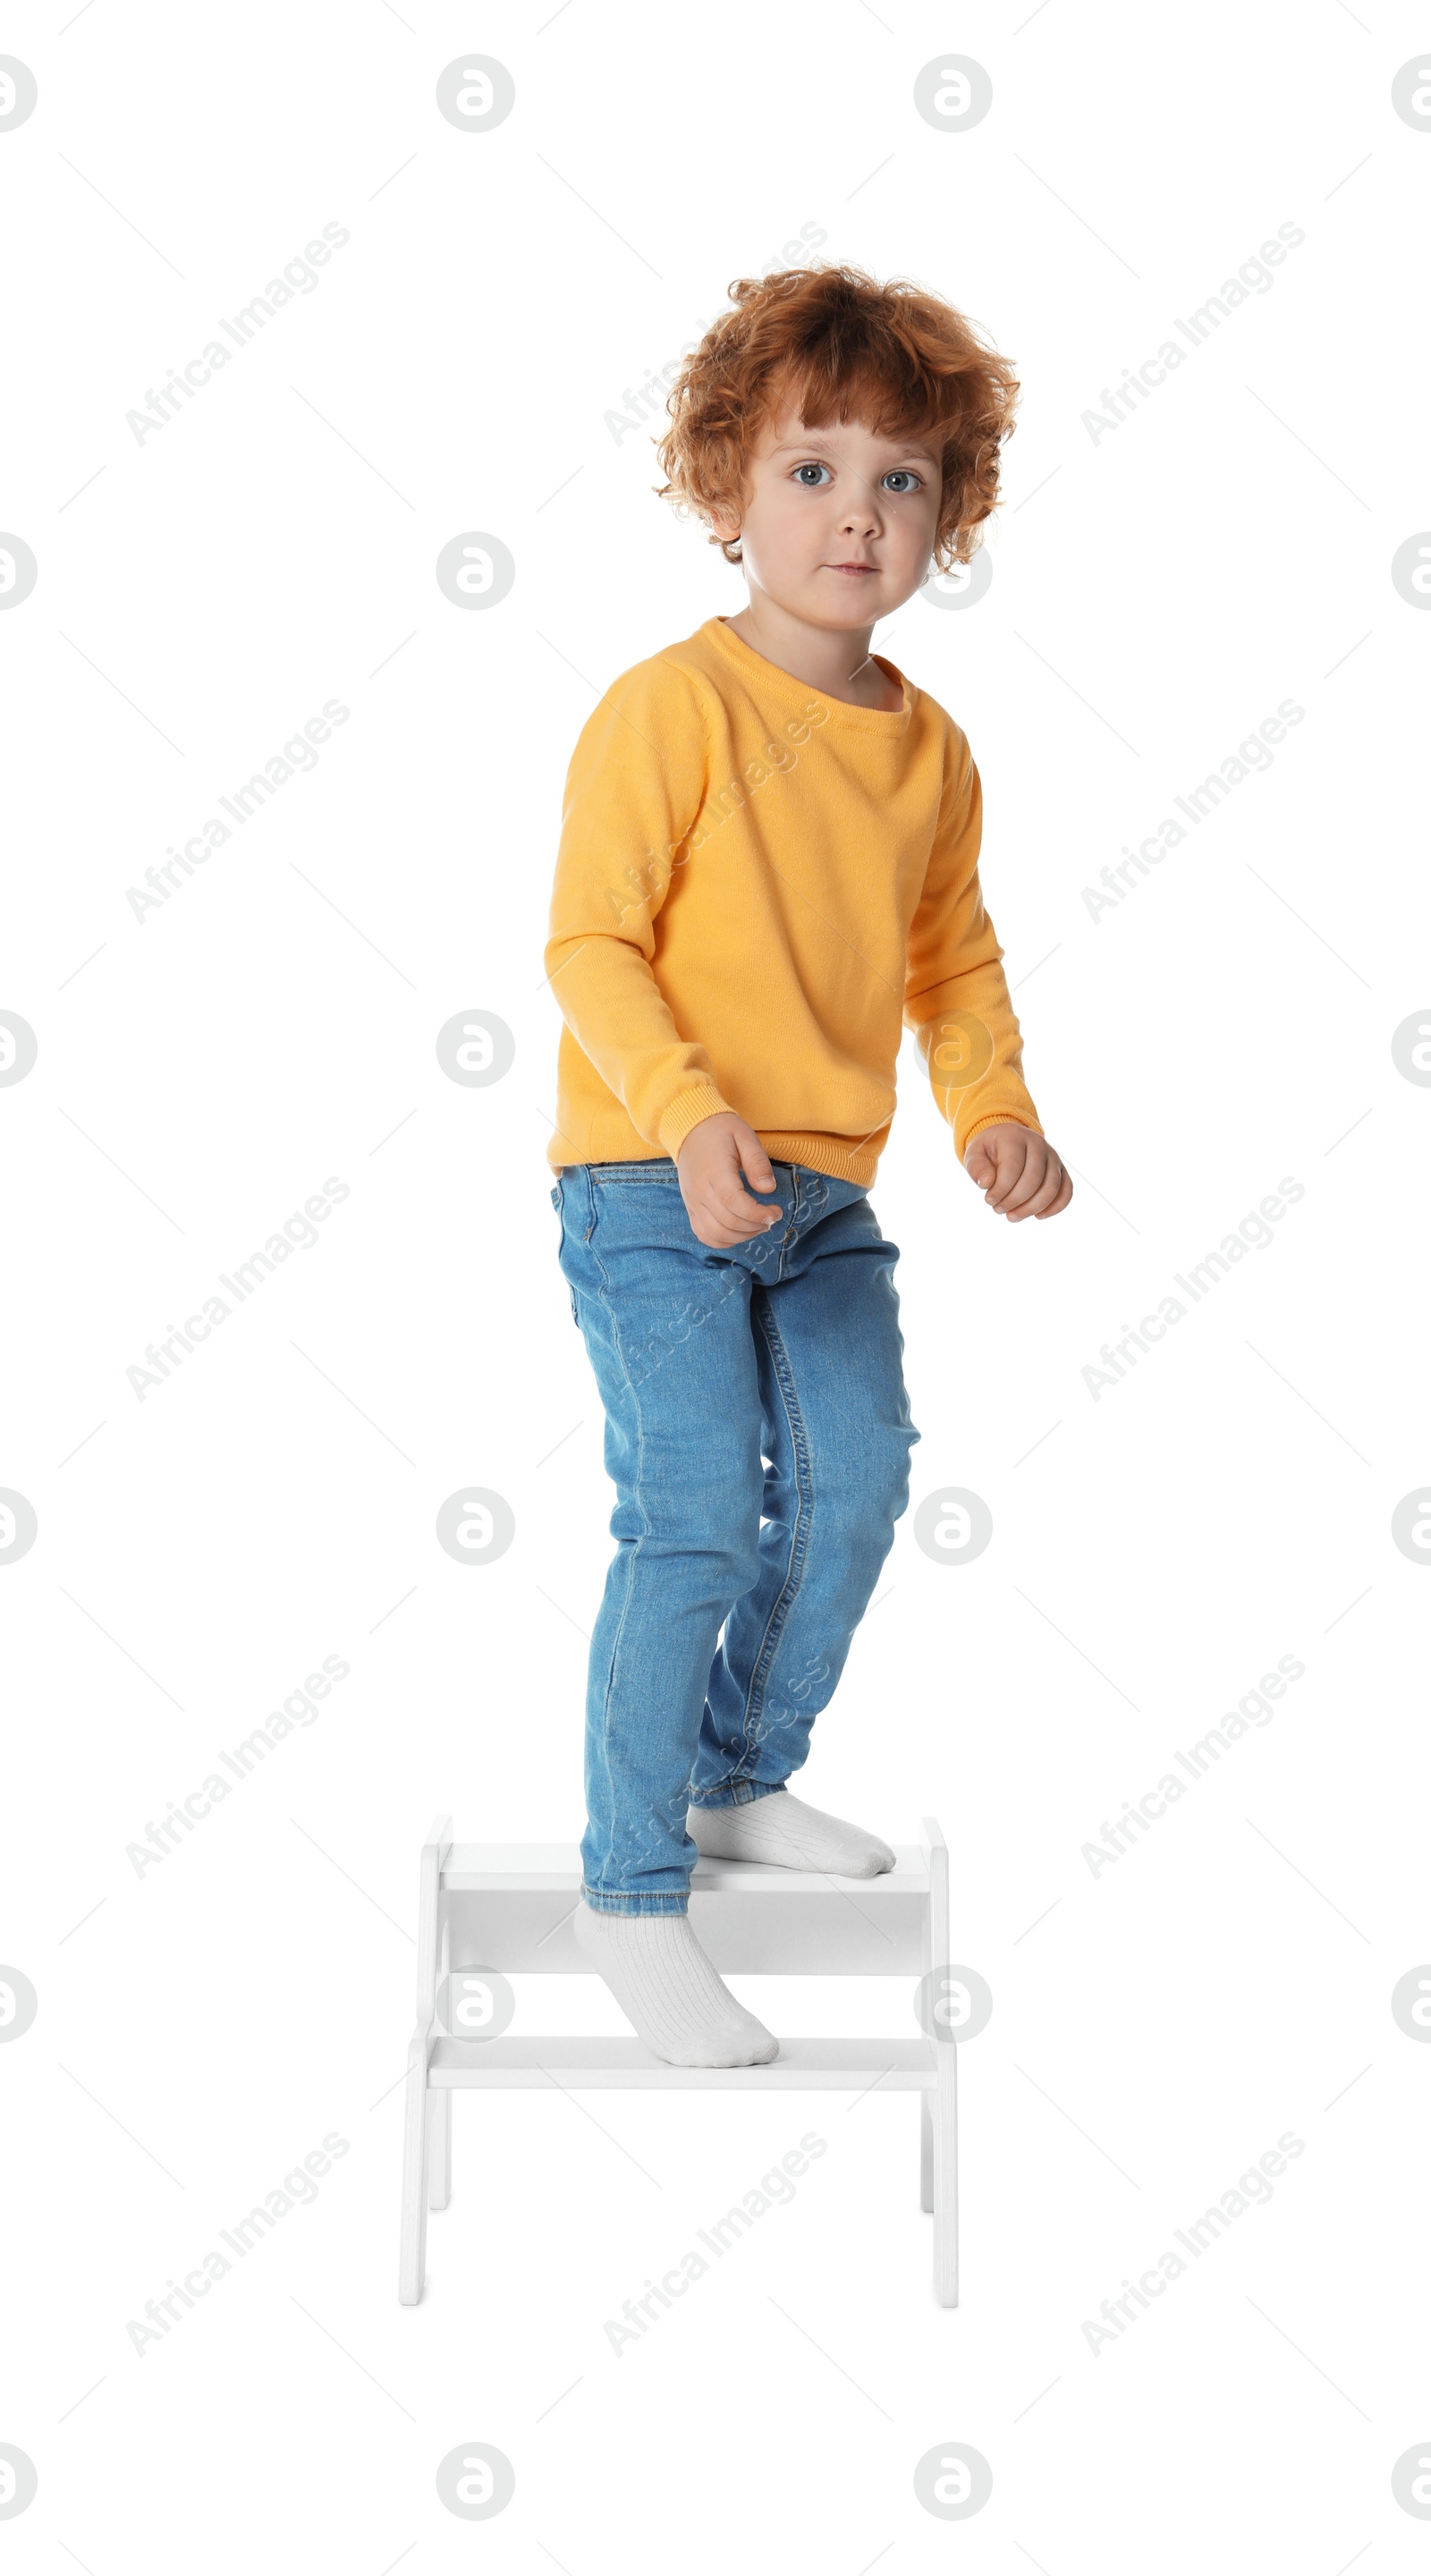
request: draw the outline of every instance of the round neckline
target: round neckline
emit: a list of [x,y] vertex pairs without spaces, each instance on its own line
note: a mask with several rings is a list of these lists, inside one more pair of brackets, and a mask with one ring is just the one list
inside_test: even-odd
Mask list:
[[728,654],[747,665],[757,665],[766,685],[802,708],[812,697],[828,708],[833,718],[852,727],[896,734],[908,729],[913,713],[915,688],[904,673],[884,655],[875,652],[870,657],[902,688],[903,704],[900,710],[866,708],[842,699],[801,680],[767,658],[734,631],[725,615],[716,615],[707,620],[703,629]]

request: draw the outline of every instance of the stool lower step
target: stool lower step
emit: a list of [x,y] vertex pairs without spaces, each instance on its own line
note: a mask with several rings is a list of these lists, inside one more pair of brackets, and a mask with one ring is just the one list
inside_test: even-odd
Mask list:
[[609,2036],[504,2036],[487,2041],[445,2037],[434,2042],[426,2076],[434,2089],[539,2087],[553,2083],[570,2089],[749,2089],[771,2092],[790,2090],[933,2090],[936,2080],[928,2043],[922,2039],[780,2035],[780,2057],[767,2064],[723,2068],[681,2067],[660,2060],[637,2039]]

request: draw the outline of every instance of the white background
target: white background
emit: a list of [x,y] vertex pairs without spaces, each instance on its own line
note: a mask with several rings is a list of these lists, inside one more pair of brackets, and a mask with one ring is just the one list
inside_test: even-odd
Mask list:
[[[1430,623],[1391,584],[1394,551],[1428,523],[1422,255],[1429,139],[1393,113],[1390,84],[1427,31],[1412,9],[923,8],[469,11],[419,1],[227,12],[60,1],[10,12],[2,44],[37,76],[36,112],[0,140],[10,390],[0,520],[38,559],[35,591],[0,622],[7,718],[4,1006],[38,1034],[34,1072],[2,1092],[9,1366],[1,1476],[38,1514],[36,1544],[1,1572],[9,1670],[0,1953],[39,1993],[35,2025],[0,2054],[9,2132],[2,2438],[36,2462],[39,2494],[4,2536],[15,2569],[629,2567],[1042,2570],[1421,2568],[1428,2540],[1391,2494],[1392,2463],[1431,2434],[1424,2374],[1426,2053],[1392,2021],[1391,1986],[1431,1953],[1425,1879],[1424,1570],[1392,1544],[1391,1513],[1425,1473],[1425,1092],[1394,1067],[1392,1031],[1428,1004],[1421,781]],[[396,2304],[400,2078],[411,2021],[417,1845],[439,1808],[466,1839],[578,1839],[583,1663],[610,1545],[597,1398],[557,1268],[546,1164],[558,1019],[540,964],[566,759],[597,694],[627,666],[745,600],[740,575],[653,494],[658,412],[617,437],[606,417],[722,310],[731,278],[787,263],[805,224],[840,258],[944,292],[1014,360],[1024,391],[983,602],[959,614],[913,599],[875,641],[969,733],[986,795],[985,877],[1041,1118],[1079,1184],[1054,1224],[996,1222],[956,1165],[912,1048],[873,1204],[897,1243],[918,1499],[955,1483],[988,1500],[995,1542],[967,1569],[930,1561],[906,1520],[800,1786],[901,1842],[932,1812],[952,1845],[955,1954],[989,1979],[995,2016],[962,2064],[962,2305],[934,2306],[910,2099],[516,2095],[457,2104],[453,2207],[432,2223],[423,2305]],[[602,2329],[809,2128],[829,2143],[794,2197],[619,2360]],[[125,895],[331,698],[351,711],[318,760],[142,923]],[[351,1195],[256,1295],[141,1403],[125,1371],[332,1175]],[[1305,1677],[1138,1846],[1094,1877],[1081,1849],[1287,1654]],[[1096,2355],[1080,2329],[1287,2130],[1305,2144],[1274,2193]],[[1095,1403],[1080,1373],[1288,1175],[1306,1195],[1172,1334]],[[1305,720],[1179,851],[1095,923],[1082,894],[1289,697]],[[181,1846],[139,1878],[125,1850],[332,1654],[350,1676]],[[332,2131],[348,2151],[270,2239],[139,2355],[125,2328]],[[141,445],[125,419],[330,222],[352,238],[229,366]],[[1287,222],[1306,240],[1123,425],[1094,441],[1082,417]],[[902,1989],[746,1986],[773,2027],[913,2028]],[[480,2532],[438,2502],[436,2462],[469,2439],[508,2454],[517,2494]],[[465,1478],[508,1498],[516,1542],[485,1570],[440,1551],[434,1516]],[[464,614],[435,585],[438,548],[468,529],[500,536],[517,574],[500,606]],[[953,2532],[918,2503],[915,2462],[951,2439],[987,2455],[993,2499]],[[437,76],[473,42],[512,73],[513,114],[475,135],[438,115]],[[992,112],[962,135],[916,114],[914,80],[950,41],[991,75]],[[435,1033],[473,1008],[509,1024],[516,1064],[485,1090],[443,1075]],[[522,1992],[518,2028],[623,2024],[577,1979]]]

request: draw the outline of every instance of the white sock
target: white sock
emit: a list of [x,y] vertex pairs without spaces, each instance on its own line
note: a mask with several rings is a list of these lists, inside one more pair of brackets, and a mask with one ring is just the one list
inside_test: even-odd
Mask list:
[[596,1910],[581,1901],[574,1916],[574,1937],[589,1966],[600,1974],[646,2046],[669,2063],[687,2066],[734,2066],[768,2062],[778,2055],[778,2039],[730,1993],[700,1945],[684,1913],[628,1915]]
[[741,1805],[690,1807],[686,1827],[704,1857],[767,1863],[797,1870],[865,1878],[883,1873],[895,1865],[895,1851],[874,1833],[826,1814],[781,1790]]

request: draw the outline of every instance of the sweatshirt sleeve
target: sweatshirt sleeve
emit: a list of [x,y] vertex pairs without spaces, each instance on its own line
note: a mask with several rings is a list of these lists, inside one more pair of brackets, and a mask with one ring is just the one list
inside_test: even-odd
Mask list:
[[1007,1119],[1044,1133],[1022,1076],[1020,1031],[1002,969],[1003,953],[984,905],[978,872],[982,827],[982,784],[965,736],[951,724],[944,788],[932,851],[908,942],[903,1021],[914,1032],[941,1114],[952,1126],[959,1159],[978,1128]]
[[629,669],[607,691],[581,731],[568,767],[544,964],[566,1027],[648,1144],[674,1158],[683,1139],[700,1120],[732,1108],[719,1092],[710,1058],[699,1040],[681,1034],[653,973],[657,923],[675,868],[689,860],[688,840],[702,807],[707,785],[706,732],[695,688],[679,668],[656,656]]

